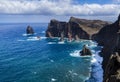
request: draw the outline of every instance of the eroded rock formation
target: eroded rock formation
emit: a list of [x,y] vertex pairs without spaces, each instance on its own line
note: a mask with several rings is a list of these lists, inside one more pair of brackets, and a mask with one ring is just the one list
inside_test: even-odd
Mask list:
[[78,38],[83,39],[91,39],[93,34],[94,34],[98,33],[101,28],[109,24],[108,22],[99,20],[92,20],[80,19],[73,17],[71,17],[69,21],[70,22],[63,22],[53,19],[51,20],[48,26],[48,28],[46,32],[46,36],[49,37],[61,37],[61,33],[65,36],[63,37],[67,37],[67,38],[71,37],[75,39],[80,39]]
[[26,30],[26,33],[29,34],[34,34],[34,31],[32,27],[30,26],[28,26]]

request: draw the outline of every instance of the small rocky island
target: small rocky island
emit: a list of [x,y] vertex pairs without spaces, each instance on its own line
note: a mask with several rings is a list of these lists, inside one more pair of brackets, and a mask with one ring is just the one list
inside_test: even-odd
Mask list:
[[[104,72],[104,82],[120,82],[120,15],[119,15],[117,20],[113,23],[111,23],[106,21],[98,20],[91,20],[81,19],[73,17],[70,18],[69,22],[63,22],[53,19],[50,22],[46,31],[46,37],[66,37],[70,39],[72,38],[76,40],[79,39],[85,39],[89,40],[91,39],[97,42],[99,44],[97,45],[103,46],[103,48],[100,54],[103,58],[103,62],[102,64]],[[108,70],[112,72],[105,71],[107,70],[105,69],[110,69]],[[119,54],[116,56],[115,52]],[[110,64],[112,61],[112,65]]]
[[26,33],[27,34],[34,34],[34,31],[32,27],[31,26],[27,26]]

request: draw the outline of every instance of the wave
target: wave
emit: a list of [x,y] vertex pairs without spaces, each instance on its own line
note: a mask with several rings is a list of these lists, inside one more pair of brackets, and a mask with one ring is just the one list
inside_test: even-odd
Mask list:
[[24,41],[26,40],[20,40],[22,39],[18,40],[16,40],[21,42]]
[[38,34],[36,33],[32,34],[28,34],[25,33],[21,35],[24,36],[30,36]]
[[103,78],[102,79],[103,75],[103,71],[102,66],[101,64],[103,60],[102,57],[99,56],[99,52],[101,51],[97,51],[94,58],[92,59],[91,64],[91,74],[89,79],[84,82],[102,82]]
[[51,78],[51,82],[54,82],[58,80],[54,78]]
[[103,77],[103,73],[102,66],[101,64],[103,60],[102,57],[99,56],[99,54],[100,50],[94,51],[96,50],[91,49],[93,50],[91,50],[93,54],[92,56],[80,56],[79,54],[80,50],[76,50],[70,53],[70,56],[74,57],[78,57],[81,58],[88,57],[86,58],[90,57],[91,67],[90,72],[90,76],[91,77],[87,78],[85,82],[102,82],[103,78],[101,77]]
[[49,42],[46,44],[56,44],[56,42]]
[[62,41],[60,42],[49,42],[46,44],[64,44],[66,43]]
[[29,37],[26,39],[20,39],[16,41],[35,41],[47,39],[47,37],[39,37],[41,38],[37,37]]
[[[77,50],[73,51],[71,54],[70,52],[70,56],[75,57],[90,57],[92,56],[80,56],[80,53],[78,53],[82,50]],[[92,53],[95,53],[95,52],[96,51],[92,50],[91,49]],[[92,57],[94,57],[96,55],[93,54]]]

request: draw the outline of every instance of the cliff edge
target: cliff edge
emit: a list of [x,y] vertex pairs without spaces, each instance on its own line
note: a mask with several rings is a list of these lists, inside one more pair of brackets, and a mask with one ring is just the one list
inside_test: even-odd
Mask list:
[[65,35],[63,36],[69,38],[69,36],[70,36],[75,39],[92,39],[92,35],[98,33],[101,28],[111,23],[108,22],[99,20],[93,20],[81,19],[73,17],[71,17],[69,21],[70,22],[63,22],[53,19],[51,20],[48,26],[48,29],[46,31],[46,37],[61,37],[61,34]]

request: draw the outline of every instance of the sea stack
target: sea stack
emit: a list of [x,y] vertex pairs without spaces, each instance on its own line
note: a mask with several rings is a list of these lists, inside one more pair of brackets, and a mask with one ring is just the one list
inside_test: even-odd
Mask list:
[[26,33],[29,34],[34,34],[34,31],[32,27],[31,26],[27,26]]

